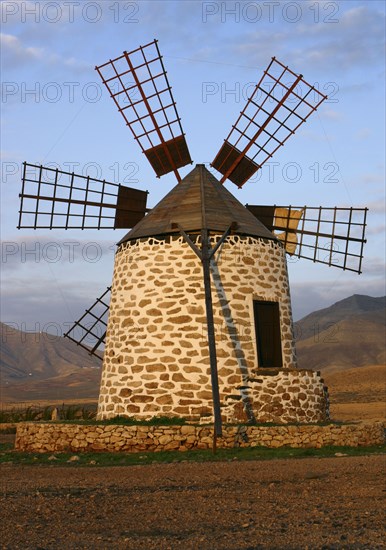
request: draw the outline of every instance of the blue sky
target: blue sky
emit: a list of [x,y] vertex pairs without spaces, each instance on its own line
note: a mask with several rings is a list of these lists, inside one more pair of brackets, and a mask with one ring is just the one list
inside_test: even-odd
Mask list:
[[[370,210],[362,276],[303,260],[288,262],[295,319],[355,293],[377,296],[385,294],[385,110],[385,3],[381,1],[285,1],[227,2],[173,1],[131,2],[106,0],[98,2],[2,2],[1,62],[2,66],[1,186],[2,202],[1,218],[3,271],[1,320],[24,330],[47,330],[61,335],[111,282],[115,245],[124,231],[49,231],[17,230],[20,184],[20,164],[24,161],[47,164],[149,190],[149,207],[154,206],[175,183],[173,174],[157,180],[98,78],[94,67],[157,37],[194,163],[211,162],[243,106],[248,93],[274,55],[330,97],[274,157],[274,164],[264,166],[259,176],[239,190],[231,183],[225,184],[243,204],[306,204],[312,206],[367,206]],[[181,170],[183,176],[192,168],[188,166]]]

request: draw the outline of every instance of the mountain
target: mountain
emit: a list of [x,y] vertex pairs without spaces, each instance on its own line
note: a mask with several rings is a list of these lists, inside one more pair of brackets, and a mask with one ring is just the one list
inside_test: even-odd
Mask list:
[[329,307],[312,313],[295,323],[296,344],[299,368],[306,368],[321,369],[326,372],[371,365],[381,365],[386,363],[386,297],[377,298],[361,295],[354,295],[336,303]]
[[70,340],[43,332],[35,333],[28,333],[17,330],[11,326],[0,323],[1,343],[0,368],[0,401],[26,401],[40,399],[61,399],[93,397],[97,398],[99,386],[101,361],[89,355],[89,354]]

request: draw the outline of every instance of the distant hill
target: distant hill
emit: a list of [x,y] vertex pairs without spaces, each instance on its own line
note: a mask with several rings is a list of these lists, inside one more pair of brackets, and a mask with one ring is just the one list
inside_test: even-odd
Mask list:
[[28,333],[17,330],[0,322],[1,342],[0,369],[0,401],[24,401],[40,399],[63,399],[93,397],[97,398],[100,378],[101,361],[91,356],[84,350],[68,339],[45,333]]
[[329,307],[312,313],[295,323],[295,327],[297,338],[297,351],[299,367],[321,369],[325,372],[370,365],[380,365],[386,363],[386,297],[375,298],[362,295],[354,295],[336,303]]

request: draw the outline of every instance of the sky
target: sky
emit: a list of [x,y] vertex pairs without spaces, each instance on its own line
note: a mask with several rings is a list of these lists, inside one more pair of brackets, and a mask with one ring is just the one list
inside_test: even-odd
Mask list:
[[[22,161],[48,165],[149,191],[148,206],[153,207],[176,183],[173,173],[157,179],[120,116],[99,79],[94,67],[157,38],[193,161],[210,165],[254,86],[274,55],[329,97],[318,110],[241,191],[228,181],[225,186],[244,204],[306,204],[310,206],[352,206],[369,208],[362,275],[303,260],[288,259],[294,320],[356,293],[382,297],[385,292],[385,2],[304,0],[292,1],[113,1],[54,2],[2,1],[1,6],[1,61],[2,79],[1,112],[1,217],[2,260],[1,321],[25,331],[62,335],[111,283],[115,247],[125,230],[17,230]],[[182,177],[192,169],[190,165],[180,170]]]

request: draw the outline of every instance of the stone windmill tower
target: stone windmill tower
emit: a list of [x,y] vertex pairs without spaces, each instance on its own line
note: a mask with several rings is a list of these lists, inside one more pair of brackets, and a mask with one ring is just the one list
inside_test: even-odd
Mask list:
[[[220,181],[201,163],[182,179],[178,169],[192,163],[158,45],[155,41],[96,68],[112,98],[158,177],[174,171],[178,183],[150,212],[146,207],[147,193],[127,187],[24,163],[19,227],[132,228],[118,244],[112,285],[65,335],[96,354],[100,344],[105,346],[98,412],[100,419],[123,415],[141,419],[167,415],[215,423],[216,434],[221,435],[221,421],[315,422],[326,419],[329,413],[326,392],[318,372],[297,369],[286,258],[289,254],[360,273],[363,252],[366,209],[243,205],[222,185],[228,179],[240,188],[311,114],[325,98],[302,78],[273,58],[211,165],[222,175]],[[94,339],[91,350],[85,343],[90,336]],[[32,226],[25,221],[31,214],[35,216]]]
[[[255,334],[259,329],[264,348],[260,351],[265,367],[290,370],[296,367],[293,339],[289,289],[284,248],[278,239],[219,183],[203,165],[197,165],[156,207],[121,240],[116,257],[99,406],[99,414],[104,417],[130,413],[143,418],[155,415],[180,415],[195,419],[212,417],[212,386],[207,329],[208,306],[205,295],[206,287],[203,275],[202,256],[205,244],[209,244],[215,252],[211,260],[208,288],[211,294],[209,308],[212,313],[218,383],[222,404],[239,402],[240,397],[252,409],[248,388],[250,379],[256,376],[258,364]],[[272,343],[264,322],[272,323]],[[265,316],[262,327],[258,328],[259,316]]]

